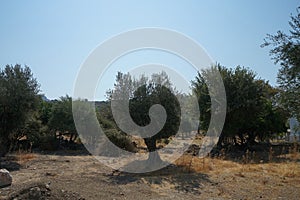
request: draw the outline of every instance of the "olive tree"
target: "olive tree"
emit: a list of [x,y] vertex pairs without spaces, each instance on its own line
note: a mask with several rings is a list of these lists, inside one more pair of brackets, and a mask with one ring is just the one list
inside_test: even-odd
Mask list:
[[[179,128],[180,120],[180,106],[176,97],[176,93],[166,73],[164,72],[151,74],[151,77],[142,76],[138,79],[132,78],[130,74],[123,74],[119,72],[117,75],[116,81],[114,89],[108,92],[111,101],[119,101],[123,99],[128,99],[130,116],[122,116],[118,119],[121,123],[129,117],[131,117],[134,123],[141,127],[145,127],[151,123],[157,123],[153,121],[152,122],[149,114],[149,110],[153,105],[158,104],[164,107],[167,115],[166,121],[162,129],[157,133],[149,137],[141,138],[144,140],[149,152],[149,160],[159,162],[160,158],[156,151],[157,148],[156,143],[159,139],[168,138],[171,136],[176,134]],[[114,109],[124,110],[125,104],[118,103],[121,106],[114,106]],[[134,135],[135,130],[131,130],[134,132],[128,132],[128,134]],[[123,112],[117,112],[121,114]]]
[[192,83],[193,88],[195,93],[198,97],[200,112],[200,130],[207,131],[211,117],[211,100],[206,83],[212,71],[217,70],[220,72],[225,86],[227,102],[226,117],[224,126],[219,138],[218,146],[222,146],[228,144],[234,144],[242,146],[254,144],[257,139],[263,140],[271,137],[272,134],[284,131],[286,117],[282,111],[273,103],[273,98],[276,93],[268,83],[263,80],[256,78],[256,74],[252,71],[246,68],[239,67],[239,66],[234,69],[229,69],[220,65],[216,65],[209,69],[203,70],[199,72],[197,77]]
[[29,67],[27,66],[23,67],[17,64],[13,66],[11,65],[6,65],[6,67],[0,71],[0,137],[0,156],[4,155],[8,152],[9,148],[12,143],[18,136],[18,130],[25,126],[26,123],[30,117],[36,110],[38,106],[38,99],[39,85],[37,81],[33,76]]

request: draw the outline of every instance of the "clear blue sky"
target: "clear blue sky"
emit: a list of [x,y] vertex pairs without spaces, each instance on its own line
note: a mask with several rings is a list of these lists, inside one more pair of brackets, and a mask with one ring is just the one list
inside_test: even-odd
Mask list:
[[[243,1],[223,0],[189,1],[161,0],[143,1],[139,0],[133,1],[126,0],[122,1],[90,1],[67,1],[63,0],[47,1],[15,1],[0,1],[0,64],[1,68],[8,64],[25,64],[31,67],[34,75],[41,85],[42,92],[51,99],[68,94],[72,94],[74,81],[80,66],[92,50],[102,42],[112,36],[124,31],[142,27],[161,27],[176,30],[189,36],[202,45],[214,60],[228,67],[233,67],[240,65],[247,67],[257,72],[258,76],[269,81],[272,85],[276,84],[277,68],[270,59],[267,49],[261,49],[260,45],[267,33],[275,34],[277,30],[288,30],[288,23],[291,13],[295,13],[296,7],[300,5],[297,0],[274,0],[270,1],[264,0]],[[115,75],[110,74],[112,84]],[[120,71],[125,71],[120,67]]]

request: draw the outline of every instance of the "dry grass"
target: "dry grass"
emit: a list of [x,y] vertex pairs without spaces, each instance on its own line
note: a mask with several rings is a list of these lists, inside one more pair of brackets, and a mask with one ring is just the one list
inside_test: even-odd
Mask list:
[[[266,163],[251,164],[251,162],[241,163],[232,161],[215,158],[199,158],[194,156],[188,155],[184,155],[178,159],[175,163],[176,165],[181,167],[184,171],[204,173],[222,174],[227,173],[231,173],[241,177],[245,177],[245,173],[262,172],[271,175],[279,175],[285,177],[300,177],[300,164],[297,160],[286,162],[276,163],[272,162]],[[300,154],[298,152],[297,155],[287,155],[294,158],[299,158]]]
[[15,160],[20,164],[22,165],[33,159],[37,158],[37,155],[33,153],[17,153],[15,156]]
[[230,161],[228,161],[220,159],[205,157],[207,158],[200,158],[195,156],[189,155],[183,155],[177,160],[175,162],[176,165],[182,167],[183,169],[184,170],[196,172],[206,172],[213,171],[217,172],[220,169],[224,170],[225,169],[230,169],[235,168],[240,164]]

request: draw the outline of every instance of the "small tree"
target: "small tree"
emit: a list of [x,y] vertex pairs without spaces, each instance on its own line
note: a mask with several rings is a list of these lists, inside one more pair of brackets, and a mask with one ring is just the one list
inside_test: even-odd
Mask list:
[[77,133],[75,125],[73,118],[72,109],[72,98],[67,95],[68,96],[62,97],[60,99],[53,103],[53,106],[51,112],[51,116],[48,123],[49,128],[53,131],[55,138],[56,136],[56,132],[58,131],[61,133],[66,133],[70,134],[70,142],[74,142],[75,141],[77,137]]

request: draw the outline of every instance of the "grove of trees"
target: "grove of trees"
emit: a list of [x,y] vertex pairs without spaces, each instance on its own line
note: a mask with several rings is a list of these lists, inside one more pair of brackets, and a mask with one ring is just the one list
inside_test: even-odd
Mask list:
[[[227,104],[226,119],[217,146],[222,147],[233,145],[246,149],[259,142],[267,142],[272,138],[286,131],[288,127],[286,125],[288,118],[295,117],[300,121],[300,7],[298,7],[296,15],[292,15],[289,23],[291,30],[287,33],[279,31],[274,35],[267,35],[262,47],[270,47],[271,59],[281,66],[278,75],[278,87],[273,87],[266,81],[257,77],[256,73],[247,68],[241,67],[228,68],[219,64],[198,72],[195,79],[191,81],[191,86],[198,99],[200,111],[198,133],[205,134],[209,126],[211,115],[211,99],[206,82],[214,71],[219,71],[223,80],[226,92]],[[72,98],[67,95],[56,100],[49,100],[40,94],[39,84],[33,75],[29,67],[16,64],[6,66],[0,70],[0,157],[13,150],[20,140],[27,140],[33,147],[42,149],[47,146],[54,149],[59,148],[61,141],[71,144],[80,143],[72,112]],[[154,72],[151,77],[142,76],[137,79],[133,78],[129,73],[125,74],[119,72],[116,76],[115,86],[108,91],[106,101],[100,102],[90,102],[96,104],[97,119],[108,137],[114,144],[127,151],[134,151],[134,146],[129,135],[118,126],[128,117],[139,127],[146,127],[152,123],[157,123],[151,119],[150,107],[158,104],[164,107],[166,114],[166,122],[157,134],[143,138],[149,152],[156,152],[158,139],[167,141],[178,132],[181,118],[185,113],[181,113],[179,98],[188,98],[188,95],[181,94],[176,90],[165,72]],[[110,105],[123,99],[127,100],[129,116],[120,115],[117,121]],[[194,128],[186,118],[183,126],[185,133]],[[88,114],[92,110],[81,108],[85,114],[81,116],[83,121],[88,119]],[[123,104],[115,109],[125,109]],[[82,100],[77,100],[79,107]],[[191,107],[187,102],[186,107]]]
[[[198,97],[200,111],[198,132],[204,133],[208,128],[211,116],[210,111],[211,100],[206,83],[208,77],[213,70],[218,70],[222,76],[226,90],[227,110],[225,124],[218,143],[221,148],[227,145],[238,145],[242,147],[248,147],[258,142],[267,140],[287,130],[285,126],[288,114],[277,101],[280,90],[269,85],[266,81],[257,78],[254,72],[246,68],[238,67],[230,69],[218,64],[208,69],[200,71],[192,84],[193,91]],[[56,100],[48,101],[39,94],[39,85],[27,66],[23,68],[19,65],[14,66],[7,66],[1,73],[1,155],[5,155],[17,142],[19,138],[25,136],[35,147],[50,146],[55,149],[59,144],[62,135],[68,135],[68,143],[75,143],[77,139],[77,131],[74,123],[72,111],[72,98],[68,96]],[[129,112],[132,119],[138,126],[145,127],[151,123],[149,112],[152,105],[159,104],[163,106],[167,115],[166,123],[158,133],[150,137],[143,138],[149,152],[155,152],[157,141],[162,139],[166,141],[178,132],[181,114],[178,98],[183,97],[174,88],[165,72],[154,74],[150,79],[144,76],[137,80],[126,74],[119,72],[116,77],[115,87],[107,92],[107,101],[96,103],[98,120],[110,140],[120,148],[130,151],[135,151],[130,136],[121,130],[114,118],[110,103],[118,98],[127,98],[129,102]],[[192,127],[186,121],[186,127]]]

